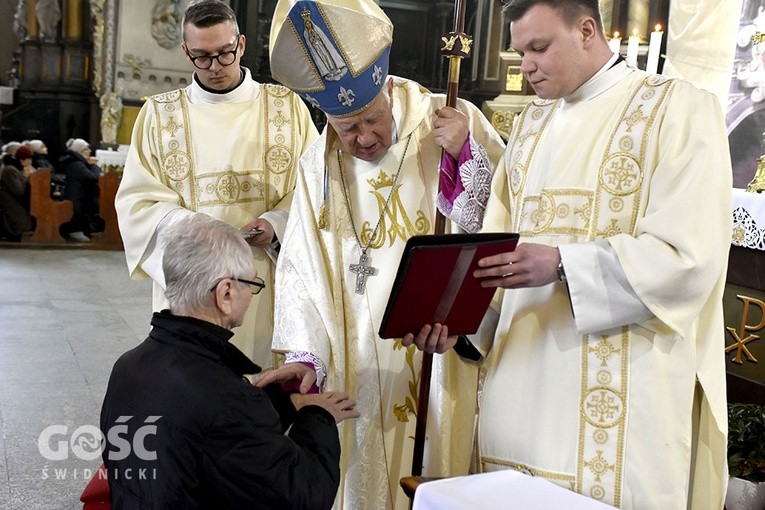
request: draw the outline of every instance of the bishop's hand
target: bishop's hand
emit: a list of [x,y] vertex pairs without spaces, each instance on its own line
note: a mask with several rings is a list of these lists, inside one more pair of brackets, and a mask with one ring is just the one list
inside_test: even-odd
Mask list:
[[458,340],[458,336],[448,336],[448,327],[440,324],[434,325],[425,325],[416,336],[411,333],[406,334],[402,339],[402,346],[407,347],[414,345],[420,350],[425,352],[443,354],[454,346]]
[[349,418],[356,418],[361,415],[356,409],[356,402],[343,392],[326,392],[319,394],[313,394],[303,395],[295,393],[290,395],[293,404],[297,410],[306,405],[315,405],[321,407],[330,413],[334,418],[337,423]]
[[460,153],[468,138],[469,128],[467,116],[453,108],[449,107],[444,107],[436,110],[436,118],[433,124],[435,141],[437,145],[441,147],[453,157],[458,162]]
[[305,364],[298,362],[287,363],[276,369],[266,373],[258,377],[254,384],[257,387],[262,388],[272,383],[284,384],[300,382],[299,391],[302,394],[306,394],[311,388],[317,380],[316,372]]

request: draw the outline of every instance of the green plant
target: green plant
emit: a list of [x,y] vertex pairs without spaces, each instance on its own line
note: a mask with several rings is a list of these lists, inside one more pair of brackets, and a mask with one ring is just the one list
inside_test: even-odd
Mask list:
[[747,404],[733,403],[728,405],[728,463],[729,475],[753,482],[765,482],[765,406],[754,404]]

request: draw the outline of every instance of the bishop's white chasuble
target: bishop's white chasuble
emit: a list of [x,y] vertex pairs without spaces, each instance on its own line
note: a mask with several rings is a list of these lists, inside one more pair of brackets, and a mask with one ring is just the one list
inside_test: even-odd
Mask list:
[[[328,370],[325,390],[343,390],[355,398],[362,417],[341,423],[341,483],[335,507],[350,509],[407,508],[409,503],[398,483],[401,477],[410,475],[422,355],[414,347],[403,349],[399,339],[380,339],[377,333],[407,238],[433,232],[440,152],[433,139],[432,124],[435,109],[444,105],[444,95],[430,95],[413,82],[395,78],[393,100],[403,116],[397,124],[398,138],[384,157],[375,163],[359,162],[344,152],[329,128],[303,156],[292,210],[277,268],[277,293],[274,350],[313,352]],[[435,355],[426,448],[425,475],[466,474],[469,466],[477,384],[477,369],[451,352],[444,356]],[[460,102],[459,109],[469,117],[471,136],[485,147],[492,161],[498,161],[503,149],[501,139],[477,109]],[[368,249],[368,263],[378,271],[367,278],[362,295],[356,293],[356,275],[349,267],[358,263],[362,252],[359,242]]]

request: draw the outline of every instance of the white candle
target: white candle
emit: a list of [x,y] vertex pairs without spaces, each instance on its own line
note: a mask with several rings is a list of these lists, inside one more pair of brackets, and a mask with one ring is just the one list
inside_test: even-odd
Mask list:
[[621,39],[620,33],[617,31],[618,32],[614,32],[613,36],[610,40],[609,42],[609,46],[612,52],[618,54],[620,53]]
[[663,33],[661,30],[661,25],[657,24],[654,32],[651,33],[649,43],[646,70],[649,73],[653,74],[657,73],[658,67],[658,63]]
[[637,30],[634,30],[632,35],[629,37],[626,56],[626,60],[628,64],[634,67],[637,67],[637,62],[639,42],[640,39]]

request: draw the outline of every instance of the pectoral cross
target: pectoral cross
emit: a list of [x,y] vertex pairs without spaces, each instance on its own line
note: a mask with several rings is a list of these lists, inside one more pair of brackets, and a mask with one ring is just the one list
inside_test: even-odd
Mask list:
[[367,276],[371,276],[376,275],[378,271],[377,269],[369,265],[366,250],[363,250],[360,256],[358,264],[350,264],[349,268],[351,272],[356,273],[356,283],[355,292],[358,294],[364,294]]

